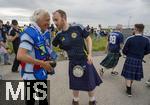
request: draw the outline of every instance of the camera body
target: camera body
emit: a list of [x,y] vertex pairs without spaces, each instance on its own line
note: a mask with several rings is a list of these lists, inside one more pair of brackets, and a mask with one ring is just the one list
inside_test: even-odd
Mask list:
[[58,55],[57,56],[56,52],[52,51],[50,55],[52,55],[50,57],[50,61],[49,59],[50,63],[51,67],[52,65],[53,70],[50,70],[52,71],[47,73],[51,75],[55,74],[55,72],[54,68],[56,67],[57,63],[56,62]]
[[50,64],[54,69],[56,66],[56,61],[52,60],[51,62],[50,60]]
[[53,69],[54,70],[52,70],[49,72],[47,73],[51,75],[55,74],[54,68],[55,68],[57,64],[56,61],[52,60],[51,59],[50,64]]

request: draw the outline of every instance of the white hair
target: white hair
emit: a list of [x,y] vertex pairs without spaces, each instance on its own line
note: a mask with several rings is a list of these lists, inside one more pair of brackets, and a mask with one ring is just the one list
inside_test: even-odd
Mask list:
[[37,22],[38,20],[38,19],[42,18],[40,17],[46,14],[49,14],[48,11],[47,11],[43,9],[38,9],[36,10],[35,10],[30,19],[31,19],[32,22]]

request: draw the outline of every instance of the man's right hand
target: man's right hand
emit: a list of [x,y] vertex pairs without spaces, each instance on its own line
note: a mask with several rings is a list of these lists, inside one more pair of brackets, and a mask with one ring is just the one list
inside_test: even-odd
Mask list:
[[50,61],[42,61],[41,66],[42,67],[49,72],[53,69],[52,68],[50,64]]

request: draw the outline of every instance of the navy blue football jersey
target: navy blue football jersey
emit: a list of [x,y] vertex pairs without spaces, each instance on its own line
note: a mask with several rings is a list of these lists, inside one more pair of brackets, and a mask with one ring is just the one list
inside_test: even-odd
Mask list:
[[110,34],[108,38],[108,43],[110,53],[111,52],[118,53],[120,50],[120,44],[123,43],[123,34],[120,32],[114,32],[110,33]]
[[65,50],[66,51],[67,51],[68,56],[70,60],[75,59],[86,59],[87,57],[87,51],[84,40],[86,38],[89,36],[89,32],[84,27],[80,25],[73,25],[69,26],[69,27],[67,31],[64,31],[58,32],[52,43],[55,46],[59,46],[60,48]]

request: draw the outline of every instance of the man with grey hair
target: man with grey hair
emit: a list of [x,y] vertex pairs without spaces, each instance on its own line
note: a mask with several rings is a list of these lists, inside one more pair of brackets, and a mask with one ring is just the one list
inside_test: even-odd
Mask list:
[[[32,16],[31,19],[33,23],[28,28],[24,30],[24,34],[21,37],[21,44],[20,44],[17,56],[17,59],[21,61],[21,75],[23,79],[23,80],[27,81],[28,80],[45,80],[46,82],[48,75],[48,71],[49,73],[52,69],[52,65],[51,67],[49,59],[50,56],[47,48],[46,41],[44,38],[45,35],[50,35],[49,31],[47,30],[49,26],[50,22],[50,17],[49,13],[45,10],[41,9],[39,9],[35,11]],[[39,103],[39,105],[48,105],[47,99],[45,98],[44,100],[40,100]],[[35,101],[36,100],[26,100],[26,105],[34,105]],[[26,97],[27,99],[27,94]],[[47,85],[47,82],[46,83]],[[27,88],[27,85],[26,86]]]

